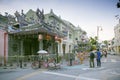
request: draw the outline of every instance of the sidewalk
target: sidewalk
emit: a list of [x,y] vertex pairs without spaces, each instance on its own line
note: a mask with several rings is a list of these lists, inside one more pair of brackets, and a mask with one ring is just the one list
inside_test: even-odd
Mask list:
[[2,67],[0,67],[0,73],[5,73],[9,72],[18,71],[18,68],[14,69]]
[[33,69],[30,67],[25,67],[21,68],[18,66],[4,66],[0,67],[0,73],[4,73],[16,71],[20,71],[26,69]]
[[89,60],[87,59],[86,58],[83,62],[83,64],[80,64],[79,60],[77,64],[74,64],[74,60],[72,63],[72,66],[68,65],[70,62],[71,61],[67,61],[63,60],[61,64],[62,69],[63,68],[70,69],[75,69],[76,67],[76,69],[84,67],[89,67]]
[[[6,66],[0,67],[0,73],[4,73],[17,71],[28,70],[34,70],[36,69],[32,69],[29,63],[27,66],[27,67],[20,68],[20,66],[10,66],[4,67]],[[61,63],[61,68],[65,68],[68,69],[73,68],[71,69],[75,68],[73,69],[82,67],[87,66],[88,68],[89,65],[87,60],[85,60],[83,64],[79,64],[78,62],[78,64],[74,64],[74,62],[73,60],[72,66],[67,65],[71,62],[70,61],[66,61],[64,59]],[[43,68],[38,68],[41,69]],[[38,70],[37,68],[36,70]]]

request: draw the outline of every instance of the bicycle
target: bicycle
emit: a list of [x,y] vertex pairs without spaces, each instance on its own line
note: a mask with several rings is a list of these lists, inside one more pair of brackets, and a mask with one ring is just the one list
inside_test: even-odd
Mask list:
[[39,67],[39,62],[38,61],[34,61],[33,63],[32,61],[31,67],[34,69],[38,69]]

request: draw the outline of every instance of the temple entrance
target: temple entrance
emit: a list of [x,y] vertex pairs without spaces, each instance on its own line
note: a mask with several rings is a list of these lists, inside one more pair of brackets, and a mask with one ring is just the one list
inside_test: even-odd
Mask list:
[[37,53],[38,50],[39,52],[39,43],[37,39],[35,38],[31,39],[27,39],[23,41],[23,49],[24,55],[36,55]]

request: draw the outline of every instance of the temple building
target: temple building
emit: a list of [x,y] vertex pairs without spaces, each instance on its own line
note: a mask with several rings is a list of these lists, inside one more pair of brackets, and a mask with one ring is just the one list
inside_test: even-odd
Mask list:
[[[64,54],[72,53],[75,48],[76,45],[77,47],[77,43],[83,41],[83,37],[85,38],[86,34],[87,35],[85,31],[84,31],[79,27],[74,26],[73,24],[67,21],[62,19],[55,14],[51,8],[50,13],[46,14],[44,14],[44,10],[37,9],[36,11],[33,11],[31,8],[25,15],[22,9],[21,13],[17,11],[16,10],[14,18],[11,14],[6,13],[6,16],[4,16],[6,20],[6,24],[2,25],[5,27],[1,27],[0,25],[0,29],[6,31],[6,32],[8,36],[8,47],[7,54],[8,56],[19,55],[36,55],[38,50],[45,50],[49,52],[50,54],[54,54],[62,56],[66,55]],[[1,25],[2,23],[5,20],[1,20]]]

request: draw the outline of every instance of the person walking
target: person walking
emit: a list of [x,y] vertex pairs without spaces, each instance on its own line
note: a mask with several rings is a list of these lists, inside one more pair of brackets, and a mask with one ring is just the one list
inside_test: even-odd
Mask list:
[[105,49],[104,54],[105,58],[107,58],[107,51]]
[[96,58],[97,62],[97,67],[101,67],[101,53],[99,49],[97,49],[97,54]]
[[95,66],[94,65],[94,61],[95,55],[92,49],[89,51],[91,51],[90,54],[90,61],[89,59],[90,64],[90,68],[94,68]]

